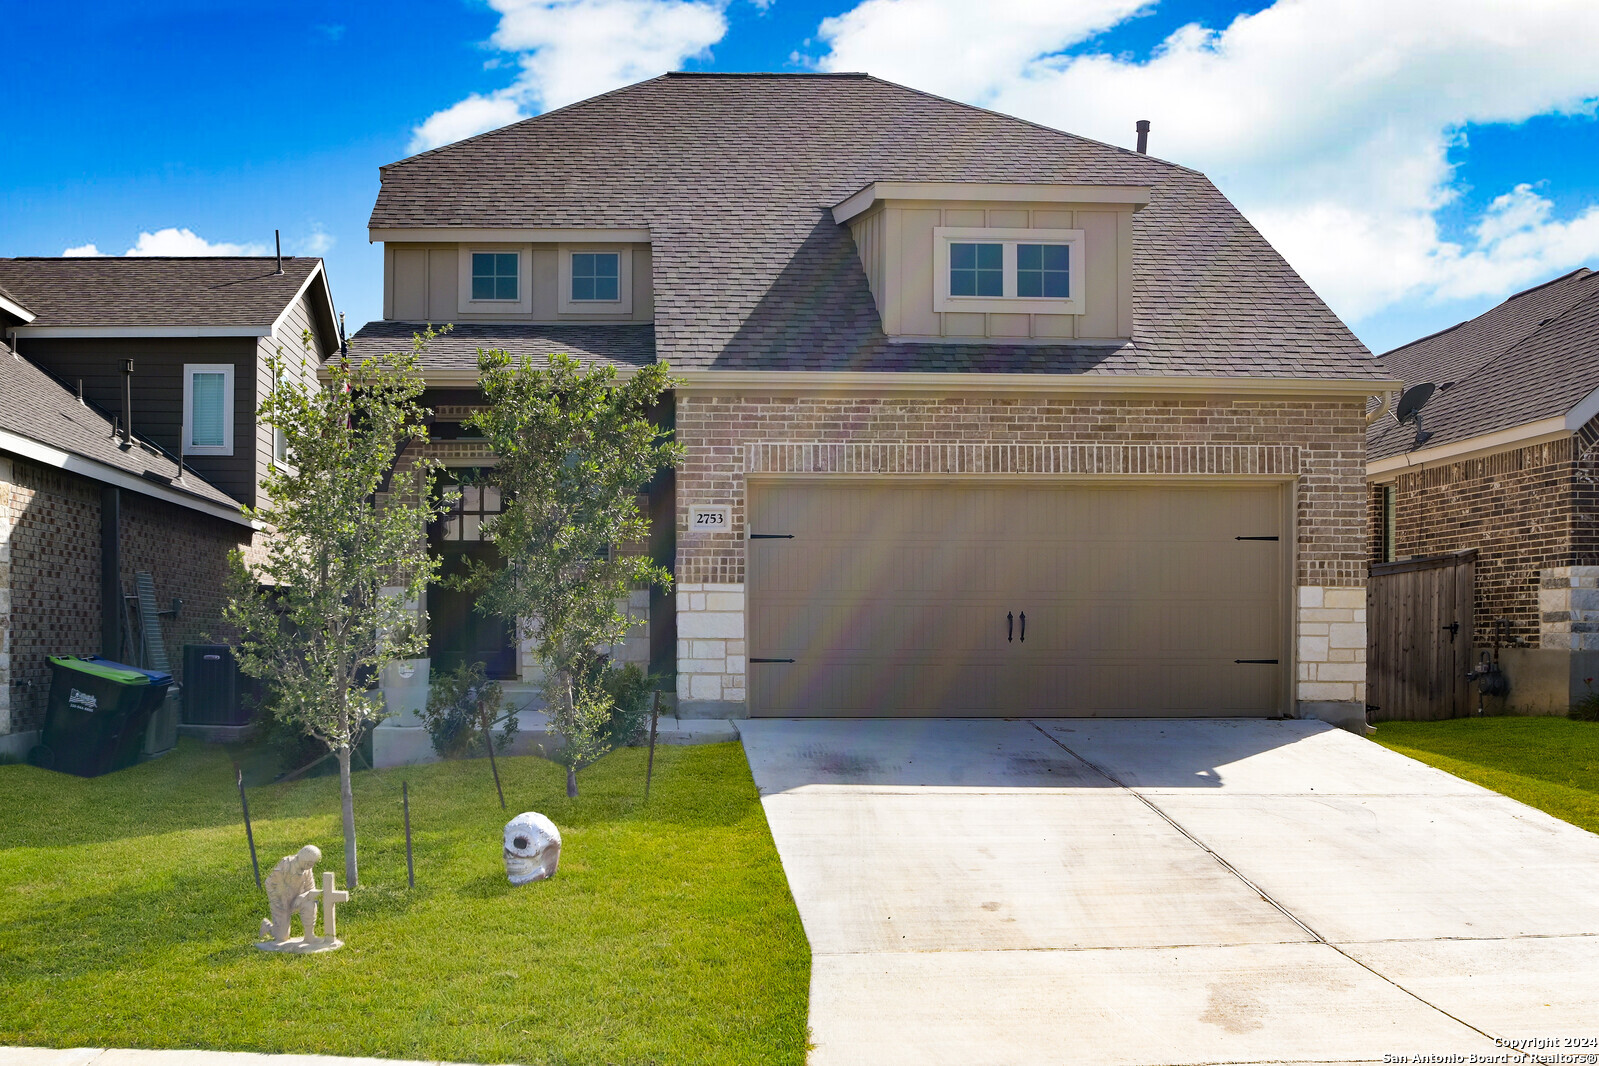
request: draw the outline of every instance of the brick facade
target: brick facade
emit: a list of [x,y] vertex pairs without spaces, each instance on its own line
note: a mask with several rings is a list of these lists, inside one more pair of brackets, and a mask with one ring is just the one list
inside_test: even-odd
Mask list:
[[[1575,436],[1411,472],[1400,472],[1387,482],[1396,488],[1395,556],[1402,558],[1477,549],[1474,622],[1479,641],[1493,638],[1495,619],[1506,619],[1509,639],[1532,646],[1540,645],[1540,586],[1546,569],[1599,564],[1599,454],[1594,444],[1599,428],[1592,422]],[[1381,482],[1369,487],[1369,559],[1381,562]]]
[[[0,569],[0,621],[5,643],[0,664],[7,676],[5,713],[0,715],[0,734],[36,729],[42,724],[50,677],[49,654],[91,654],[101,652],[100,541],[100,485],[93,481],[18,458],[0,462],[0,537],[4,544],[4,562]],[[178,619],[163,618],[164,634],[175,672],[181,673],[181,644],[220,634],[228,550],[248,544],[249,532],[242,526],[131,492],[123,492],[120,544],[125,590],[133,592],[133,574],[144,569],[154,576],[159,604],[166,609],[174,596],[185,603]]]
[[[1346,610],[1339,625],[1361,627],[1358,643],[1340,628],[1338,655],[1316,643],[1322,659],[1300,661],[1298,695],[1304,702],[1364,701],[1364,603],[1367,557],[1364,520],[1364,400],[1105,395],[974,397],[742,395],[687,392],[676,397],[676,433],[686,452],[677,474],[679,699],[736,701],[745,695],[743,612],[725,606],[742,598],[745,578],[745,475],[760,472],[859,472],[914,475],[1027,473],[1118,476],[1163,474],[1181,477],[1264,475],[1295,479],[1296,586],[1318,591],[1297,601],[1297,629],[1329,625],[1307,618],[1306,611]],[[731,529],[687,538],[689,508],[701,505],[729,506]]]

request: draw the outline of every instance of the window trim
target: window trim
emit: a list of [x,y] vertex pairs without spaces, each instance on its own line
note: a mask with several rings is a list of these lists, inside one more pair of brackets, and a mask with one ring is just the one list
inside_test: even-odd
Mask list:
[[[558,249],[558,313],[565,315],[631,316],[633,312],[631,281],[632,246],[609,244],[559,244]],[[609,253],[618,255],[618,299],[613,301],[572,300],[571,296],[572,274],[572,255],[583,253]]]
[[[183,403],[180,447],[184,456],[232,456],[234,452],[234,409],[237,397],[235,385],[235,366],[231,364],[185,364],[183,366]],[[193,377],[197,374],[217,374],[224,375],[223,444],[219,446],[197,446],[192,443],[194,403]]]
[[[1086,288],[1083,267],[1084,230],[1078,229],[1035,229],[979,227],[935,227],[933,231],[934,309],[939,312],[1048,314],[1085,314]],[[952,296],[949,291],[951,243],[997,243],[1002,245],[1003,297]],[[1024,243],[1057,244],[1068,246],[1069,298],[1017,297],[1017,245]]]
[[[499,314],[511,313],[531,314],[533,309],[532,290],[533,286],[531,246],[523,244],[479,244],[459,245],[458,276],[458,313]],[[480,300],[472,299],[472,257],[474,253],[485,254],[516,254],[518,258],[517,300],[488,299]]]
[[[274,469],[291,471],[295,468],[289,461],[289,457],[286,431],[274,424],[268,424],[267,427],[271,435],[270,462]],[[277,371],[269,368],[270,387],[274,396],[281,384],[280,376]],[[279,458],[280,443],[283,456]]]

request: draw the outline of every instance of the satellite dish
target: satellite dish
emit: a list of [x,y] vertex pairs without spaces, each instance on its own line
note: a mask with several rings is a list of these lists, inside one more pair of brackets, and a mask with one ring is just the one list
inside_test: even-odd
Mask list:
[[1394,410],[1394,417],[1399,423],[1404,424],[1415,420],[1419,411],[1433,395],[1437,388],[1435,384],[1423,381],[1404,390],[1399,399]]
[[1411,449],[1418,447],[1428,439],[1432,434],[1423,430],[1420,415],[1420,411],[1438,388],[1434,383],[1424,382],[1409,387],[1402,393],[1394,410],[1394,417],[1399,424],[1412,424],[1416,425],[1416,437]]

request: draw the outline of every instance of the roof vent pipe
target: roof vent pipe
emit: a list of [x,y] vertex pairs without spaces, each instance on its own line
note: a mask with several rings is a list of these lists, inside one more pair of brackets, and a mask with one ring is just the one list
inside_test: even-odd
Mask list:
[[1150,120],[1137,120],[1135,127],[1137,135],[1137,140],[1136,151],[1140,154],[1147,154],[1148,135],[1150,130]]
[[275,228],[274,233],[276,252],[276,274],[281,275],[284,273],[282,261],[280,231]]
[[123,405],[123,426],[124,446],[132,447],[132,379],[134,371],[134,360],[130,358],[121,359],[124,386]]

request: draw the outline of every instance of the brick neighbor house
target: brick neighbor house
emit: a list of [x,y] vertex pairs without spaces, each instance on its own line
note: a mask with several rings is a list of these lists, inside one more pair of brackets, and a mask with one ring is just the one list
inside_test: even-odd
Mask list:
[[1599,275],[1585,267],[1514,296],[1482,315],[1382,355],[1387,372],[1409,384],[1431,383],[1440,387],[1421,409],[1421,431],[1384,414],[1368,429],[1369,553],[1373,563],[1475,550],[1474,631],[1479,645],[1498,640],[1512,710],[1561,713],[1587,690],[1583,679],[1599,675],[1599,450]]
[[[1180,166],[863,76],[669,74],[384,167],[369,234],[384,245],[384,315],[350,340],[359,355],[404,344],[428,322],[456,325],[426,356],[437,457],[491,483],[493,455],[453,428],[478,403],[476,349],[493,347],[537,357],[556,350],[622,370],[666,360],[679,381],[661,415],[687,450],[682,467],[647,486],[658,555],[675,570],[675,595],[639,596],[641,653],[675,674],[682,715],[1309,715],[1363,723],[1366,399],[1393,384],[1361,344],[1204,176]],[[445,631],[431,594],[435,647],[466,639]]]
[[273,259],[95,259],[0,259],[0,608],[0,751],[25,755],[42,723],[52,653],[128,656],[122,605],[140,571],[151,573],[160,607],[182,599],[176,615],[163,619],[165,645],[181,685],[181,645],[220,635],[228,552],[257,546],[261,535],[241,513],[241,504],[254,504],[261,476],[278,457],[271,428],[257,425],[254,411],[271,382],[264,356],[278,346],[298,349],[303,329],[310,331],[316,361],[337,348],[336,321],[320,259],[284,259],[280,274]]

